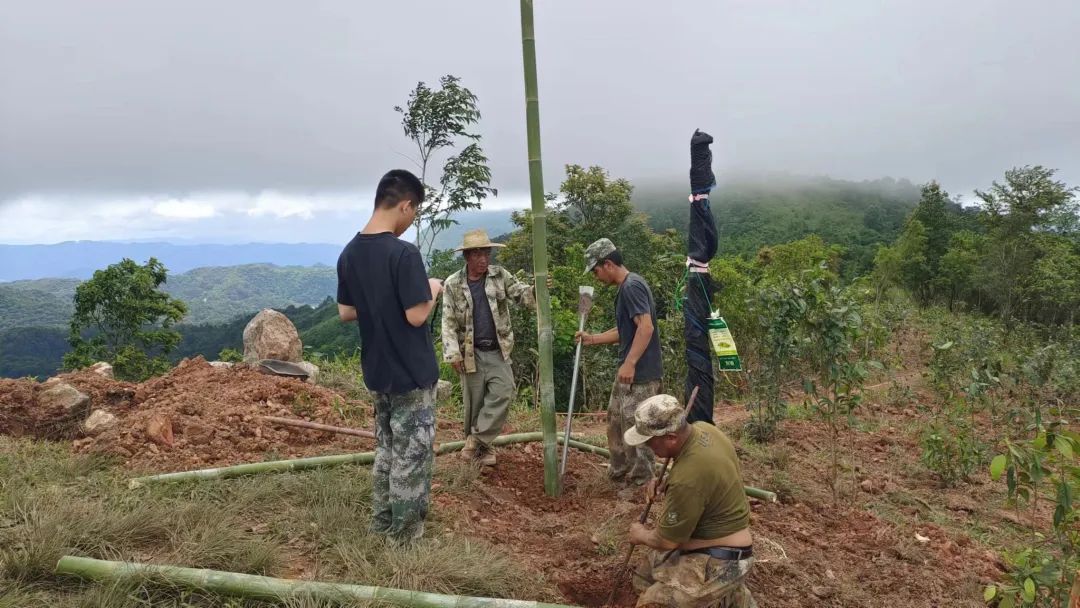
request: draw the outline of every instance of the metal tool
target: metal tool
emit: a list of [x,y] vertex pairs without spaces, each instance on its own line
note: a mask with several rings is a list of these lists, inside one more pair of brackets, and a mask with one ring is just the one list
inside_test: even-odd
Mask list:
[[[562,457],[559,470],[559,483],[561,487],[569,452],[569,440],[571,436],[572,419],[575,400],[582,347],[582,342],[578,341],[574,359],[572,381],[567,412],[563,448]],[[579,301],[578,305],[579,321],[579,331],[583,331],[587,317],[591,309],[594,293],[594,288],[590,286],[579,286]]]

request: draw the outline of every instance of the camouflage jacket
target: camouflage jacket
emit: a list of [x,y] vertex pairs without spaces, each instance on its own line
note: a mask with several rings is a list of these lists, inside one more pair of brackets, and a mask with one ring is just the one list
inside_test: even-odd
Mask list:
[[[476,371],[474,348],[473,302],[464,267],[446,279],[444,286],[442,317],[442,336],[444,360],[449,363],[464,361],[465,371],[471,373]],[[490,265],[485,288],[494,321],[501,352],[504,359],[509,359],[514,345],[514,337],[511,325],[510,308],[511,303],[535,308],[535,294],[533,286],[519,280],[501,266]]]

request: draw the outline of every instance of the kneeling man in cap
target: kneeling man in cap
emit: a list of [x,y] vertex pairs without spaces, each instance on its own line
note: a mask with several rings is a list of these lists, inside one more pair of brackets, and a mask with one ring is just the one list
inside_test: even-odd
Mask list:
[[624,432],[626,445],[647,445],[658,458],[671,458],[673,463],[664,488],[655,488],[655,478],[646,488],[649,497],[662,495],[663,503],[654,529],[636,522],[630,528],[629,539],[632,544],[645,545],[653,550],[635,574],[634,584],[640,593],[637,606],[658,605],[683,608],[694,607],[748,608],[756,605],[744,583],[753,563],[749,505],[746,497],[738,459],[733,442],[720,430],[707,422],[686,423],[682,404],[673,396],[662,394],[641,401],[635,412],[634,426]]

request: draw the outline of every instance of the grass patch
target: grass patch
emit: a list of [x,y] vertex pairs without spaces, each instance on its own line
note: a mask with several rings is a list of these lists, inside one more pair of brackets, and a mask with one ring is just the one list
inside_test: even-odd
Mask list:
[[[389,545],[380,537],[369,534],[371,482],[367,467],[348,466],[227,480],[151,485],[133,491],[126,488],[128,472],[114,467],[105,459],[71,454],[66,445],[0,438],[0,608],[53,607],[251,607],[272,605],[171,587],[151,580],[115,585],[84,584],[51,574],[59,557],[66,554],[279,576],[302,570],[321,580],[379,585],[444,593],[530,599],[551,599],[550,587],[495,547],[440,533],[438,522],[429,518],[428,536],[415,547],[404,549]],[[440,464],[439,477],[445,487],[467,489],[479,473],[466,463]],[[293,598],[281,605],[304,608],[326,605],[307,598]]]

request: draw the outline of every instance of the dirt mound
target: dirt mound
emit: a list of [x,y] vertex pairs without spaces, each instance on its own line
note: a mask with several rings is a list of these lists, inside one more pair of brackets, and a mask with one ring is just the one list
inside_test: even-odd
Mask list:
[[272,425],[259,418],[266,415],[309,420],[347,427],[343,415],[345,402],[336,393],[295,379],[265,375],[247,366],[215,367],[199,357],[183,361],[168,374],[137,385],[128,385],[85,373],[67,379],[70,383],[93,394],[95,408],[102,407],[118,417],[118,422],[97,436],[76,440],[76,451],[106,453],[118,456],[135,467],[159,471],[172,471],[317,454],[364,450],[372,441],[360,438],[334,435],[325,432]]
[[69,439],[78,435],[80,425],[89,413],[89,398],[75,387],[57,379],[41,384],[32,379],[0,379],[0,434],[56,440]]

